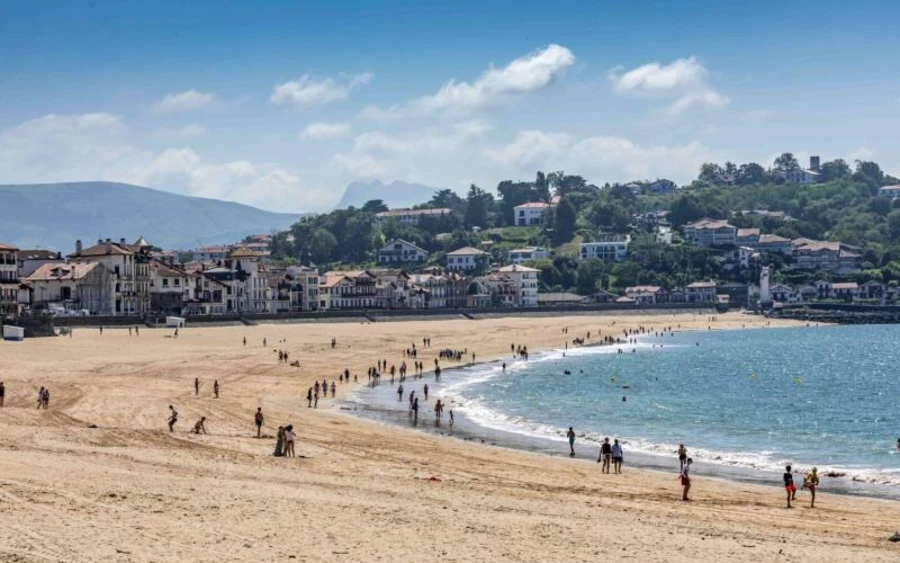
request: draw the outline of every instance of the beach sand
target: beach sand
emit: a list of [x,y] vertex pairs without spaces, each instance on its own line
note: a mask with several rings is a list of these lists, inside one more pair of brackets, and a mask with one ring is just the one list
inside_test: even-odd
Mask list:
[[[455,440],[354,418],[323,398],[315,410],[306,408],[305,392],[315,378],[333,380],[345,366],[366,382],[366,369],[382,357],[399,366],[404,348],[428,335],[434,344],[419,357],[429,369],[440,347],[469,348],[481,361],[508,355],[510,343],[527,345],[531,352],[557,347],[588,330],[620,334],[623,327],[682,325],[682,329],[759,327],[765,319],[729,313],[710,324],[707,314],[652,314],[423,320],[373,323],[272,324],[249,327],[187,326],[176,340],[169,329],[142,329],[140,337],[130,337],[126,329],[76,329],[73,336],[0,344],[0,378],[7,386],[6,406],[0,410],[0,561],[454,561],[592,561],[609,555],[619,560],[715,562],[722,561],[898,561],[900,546],[886,540],[900,525],[900,503],[820,494],[814,511],[808,508],[808,494],[800,491],[796,509],[784,509],[783,488],[733,483],[695,475],[691,503],[681,502],[676,466],[670,474],[626,467],[623,475],[601,475],[597,463],[555,458]],[[291,422],[298,432],[297,460],[271,456],[277,425]],[[254,439],[253,413],[262,406],[269,439]],[[37,389],[46,383],[51,391],[50,411],[36,410]],[[166,429],[168,404],[176,405],[182,416],[173,434]],[[274,350],[281,348],[303,364],[300,369],[279,364]],[[207,416],[209,436],[187,434],[199,416]],[[212,380],[221,382],[221,399],[212,398]],[[200,397],[194,397],[193,377],[201,379]]]

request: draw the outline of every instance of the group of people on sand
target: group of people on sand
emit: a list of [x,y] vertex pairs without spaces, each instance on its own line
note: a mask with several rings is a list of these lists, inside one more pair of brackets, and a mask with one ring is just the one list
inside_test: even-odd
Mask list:
[[[206,425],[207,420],[205,416],[202,416],[194,425],[190,431],[191,434],[207,434]],[[168,406],[169,410],[168,425],[170,432],[174,432],[174,428],[178,421],[179,414],[172,404]]]
[[[602,473],[609,474],[611,470],[616,474],[621,474],[624,460],[624,454],[622,446],[618,439],[614,439],[612,444],[607,436],[601,444],[599,456],[597,462],[602,464],[601,469]],[[573,427],[570,426],[566,434],[570,449],[569,456],[575,458],[575,447],[576,434]]]
[[43,386],[38,390],[37,405],[37,409],[47,410],[49,408],[50,394],[49,389]]
[[[811,497],[810,509],[815,507],[816,493],[819,483],[819,478],[816,466],[812,467],[810,471],[805,475],[803,480],[802,489],[810,491]],[[797,489],[794,484],[792,466],[787,464],[783,478],[783,482],[785,487],[787,504],[785,508],[793,508],[792,501],[796,501],[796,495]]]

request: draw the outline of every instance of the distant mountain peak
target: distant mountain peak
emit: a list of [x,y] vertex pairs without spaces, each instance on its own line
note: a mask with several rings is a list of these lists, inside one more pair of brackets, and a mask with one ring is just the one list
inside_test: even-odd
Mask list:
[[371,180],[355,181],[348,184],[340,201],[337,206],[338,210],[352,206],[360,207],[370,200],[381,199],[391,208],[409,207],[427,202],[440,189],[419,184],[396,180],[388,184],[376,179]]
[[136,240],[141,237],[165,249],[185,249],[201,245],[233,243],[250,234],[268,234],[275,230],[285,230],[298,219],[299,214],[273,213],[233,202],[186,196],[145,187],[109,182],[74,182],[49,184],[0,185],[0,197],[5,217],[0,223],[0,241],[11,243],[23,248],[53,249],[67,253],[73,250],[76,239],[90,241],[101,238]]

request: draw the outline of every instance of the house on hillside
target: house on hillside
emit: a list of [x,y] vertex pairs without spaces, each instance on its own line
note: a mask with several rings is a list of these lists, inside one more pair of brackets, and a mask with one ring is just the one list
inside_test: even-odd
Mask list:
[[50,263],[64,263],[65,261],[60,252],[38,249],[30,250],[19,250],[17,254],[17,263],[18,275],[20,279],[28,277],[42,265]]
[[513,264],[520,264],[524,262],[546,259],[550,257],[550,253],[549,249],[531,246],[510,250],[507,255],[508,257],[508,261]]
[[382,212],[376,213],[376,221],[381,222],[391,219],[403,224],[412,226],[417,225],[424,218],[440,218],[451,214],[451,209],[447,208],[427,208],[415,209],[403,208],[401,209],[394,209]]
[[378,251],[378,260],[379,264],[407,263],[421,263],[427,261],[429,254],[427,251],[409,242],[401,239],[396,239],[391,241]]
[[516,226],[538,226],[543,224],[546,212],[550,208],[550,204],[543,202],[529,202],[514,207],[514,217]]
[[596,259],[619,262],[624,261],[628,255],[628,248],[631,241],[630,235],[602,235],[598,241],[583,243],[579,245],[580,251],[579,256],[581,260]]
[[455,271],[476,271],[486,269],[489,265],[490,259],[490,255],[485,252],[472,247],[464,247],[453,251],[446,254],[447,263],[447,269]]
[[748,246],[752,247],[757,245],[760,237],[760,229],[756,228],[741,228],[736,230],[735,244],[741,246]]
[[900,185],[892,185],[888,186],[880,187],[878,193],[879,197],[887,197],[893,199],[900,198]]
[[682,227],[685,239],[689,242],[699,246],[735,246],[737,239],[737,228],[724,220],[716,220],[708,218],[704,218],[692,223],[687,224]]

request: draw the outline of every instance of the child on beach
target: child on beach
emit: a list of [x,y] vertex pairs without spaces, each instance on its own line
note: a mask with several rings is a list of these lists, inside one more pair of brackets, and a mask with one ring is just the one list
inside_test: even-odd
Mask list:
[[805,476],[804,481],[803,488],[809,490],[811,494],[811,503],[810,508],[814,508],[816,495],[816,490],[819,484],[819,478],[817,472],[817,468],[813,467],[809,473]]
[[785,472],[783,475],[783,480],[786,492],[787,499],[787,503],[786,508],[792,508],[791,503],[792,500],[796,500],[796,487],[794,486],[793,477],[790,465],[786,465]]
[[205,426],[206,417],[201,417],[201,419],[196,422],[191,432],[191,433],[196,434],[207,434]]
[[174,426],[177,422],[178,418],[178,413],[172,405],[169,405],[170,415],[168,420],[168,424],[170,432],[174,432]]
[[573,427],[570,426],[567,433],[567,436],[570,448],[570,457],[575,457],[574,445],[576,436]]

